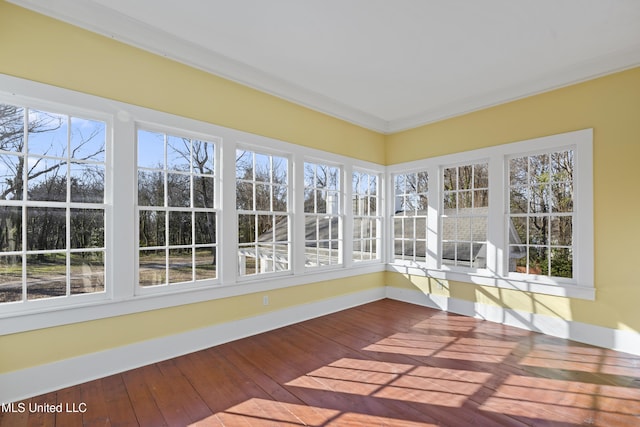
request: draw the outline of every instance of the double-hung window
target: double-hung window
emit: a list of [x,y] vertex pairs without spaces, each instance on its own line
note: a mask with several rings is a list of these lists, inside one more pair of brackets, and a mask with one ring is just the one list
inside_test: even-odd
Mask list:
[[355,262],[371,260],[375,260],[380,258],[379,250],[380,246],[379,238],[379,232],[382,220],[380,204],[379,183],[379,175],[365,171],[355,170],[352,175],[352,198],[353,232],[352,260]]
[[393,258],[397,260],[405,260],[422,262],[426,261],[427,249],[429,194],[429,183],[427,170],[393,175],[394,197],[393,230]]
[[310,267],[316,267],[342,264],[342,219],[341,214],[342,208],[341,173],[342,169],[337,166],[317,163],[305,162],[304,167],[304,204],[305,226],[305,266]]
[[509,190],[508,202],[509,214],[509,272],[521,273],[572,279],[574,270],[573,263],[573,234],[575,218],[574,201],[574,150],[569,148],[557,151],[549,151],[533,155],[511,157],[508,164]]
[[137,129],[138,152],[137,156],[138,172],[138,284],[143,287],[150,287],[209,281],[217,278],[217,226],[215,204],[216,175],[215,170],[215,144],[210,141],[153,130]]
[[442,187],[443,206],[441,213],[441,261],[443,265],[460,267],[481,268],[486,268],[487,246],[488,209],[489,205],[488,188],[488,163],[475,163],[451,167],[445,167],[443,172]]
[[108,125],[102,120],[23,106],[0,103],[0,303],[70,298],[85,294],[96,294],[105,292],[105,261],[106,257],[105,232],[105,184],[106,152]]
[[249,150],[237,149],[236,154],[236,195],[238,258],[238,273],[240,277],[291,270],[291,215],[289,199],[289,161],[286,157]]

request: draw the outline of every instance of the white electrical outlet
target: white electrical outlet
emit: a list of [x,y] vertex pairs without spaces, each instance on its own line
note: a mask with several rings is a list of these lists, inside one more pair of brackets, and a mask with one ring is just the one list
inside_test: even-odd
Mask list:
[[263,305],[265,306],[269,305],[269,298],[266,294],[264,297],[263,295]]

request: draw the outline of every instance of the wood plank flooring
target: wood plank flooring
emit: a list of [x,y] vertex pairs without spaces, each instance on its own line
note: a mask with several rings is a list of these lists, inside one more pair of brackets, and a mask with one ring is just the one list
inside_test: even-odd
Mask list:
[[[273,331],[22,401],[26,408],[25,413],[0,413],[0,426],[295,426],[579,426],[640,426],[640,357],[608,350],[391,300],[383,300]],[[43,403],[85,406],[86,411],[57,413],[30,412],[28,407]]]

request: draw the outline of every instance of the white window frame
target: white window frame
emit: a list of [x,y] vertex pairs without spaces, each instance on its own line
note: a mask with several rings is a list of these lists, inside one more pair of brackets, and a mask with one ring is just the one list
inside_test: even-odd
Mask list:
[[[263,182],[271,187],[274,185],[271,176],[269,182],[255,180],[255,169],[252,181],[254,188],[254,194],[252,200],[254,205],[252,209],[239,210],[236,205],[235,210],[236,216],[236,233],[238,216],[242,214],[253,215],[263,215],[288,216],[288,238],[286,242],[288,252],[287,257],[288,268],[279,270],[274,265],[269,267],[269,271],[259,272],[257,271],[253,274],[242,274],[238,269],[242,269],[242,263],[237,259],[237,280],[241,282],[247,282],[261,279],[267,277],[291,275],[293,270],[293,252],[292,231],[293,225],[292,192],[293,187],[292,182],[292,160],[289,154],[282,151],[274,150],[269,147],[260,147],[248,144],[238,144],[235,149],[252,153],[252,155],[262,155],[287,159],[287,181],[285,185],[287,192],[287,210],[273,212],[257,210],[255,207],[256,198],[255,193],[255,185]],[[240,244],[236,235],[234,239],[236,247],[236,252],[240,258]],[[272,240],[268,245],[276,245],[278,241]],[[236,191],[233,191],[235,207]],[[255,247],[260,246],[256,239]],[[237,176],[234,182],[234,189],[237,181]],[[234,160],[234,171],[237,166]]]
[[[337,212],[318,213],[317,199],[314,199],[314,212],[302,211],[305,218],[305,224],[308,217],[315,217],[317,221],[321,217],[337,219],[337,228],[338,237],[334,239],[330,235],[325,239],[320,239],[319,233],[319,229],[316,228],[316,239],[306,240],[306,228],[304,237],[305,243],[305,251],[304,255],[305,263],[305,270],[310,271],[321,269],[329,269],[342,268],[345,264],[344,237],[344,200],[345,179],[344,166],[316,158],[305,158],[303,166],[306,175],[307,166],[312,165],[315,167],[314,176],[315,181],[318,167],[327,167],[336,168],[339,181],[337,190],[324,190],[335,192],[337,197],[334,201]],[[331,262],[331,256],[329,256],[329,262],[324,264],[318,263],[314,265],[307,265],[308,255],[306,247],[307,243],[313,241],[318,245],[321,241],[327,241],[333,250],[333,243],[337,243],[337,262]],[[320,256],[317,245],[316,251],[317,261]],[[308,188],[305,181],[303,187],[306,191]],[[321,189],[313,187],[314,192]],[[302,194],[303,200],[305,199],[304,193]]]
[[[135,208],[136,212],[135,229],[135,240],[136,246],[135,261],[136,294],[148,294],[177,291],[181,288],[193,288],[220,284],[219,273],[220,268],[219,257],[219,243],[220,211],[219,207],[220,189],[219,183],[220,157],[220,146],[223,139],[217,135],[197,133],[191,130],[141,121],[135,121],[136,170],[135,175]],[[214,164],[213,185],[214,195],[212,208],[194,207],[192,203],[187,207],[176,207],[168,204],[167,173],[176,173],[166,168],[166,159],[167,153],[165,148],[165,168],[161,170],[165,176],[163,180],[164,187],[164,206],[141,206],[138,202],[138,174],[139,170],[138,159],[138,134],[140,130],[162,134],[166,136],[182,137],[212,143],[214,147]],[[170,212],[190,212],[192,215],[197,212],[213,212],[216,217],[216,241],[211,244],[204,245],[214,247],[216,251],[216,278],[170,283],[169,278],[170,259],[168,253],[175,245],[170,244],[168,234],[169,229],[168,222],[165,222],[165,243],[157,248],[167,251],[165,255],[165,267],[167,276],[164,283],[144,286],[139,284],[140,256],[140,251],[145,249],[140,247],[139,238],[139,215],[141,210],[157,210],[166,211],[170,217]],[[196,244],[192,237],[191,245],[187,245],[193,250],[192,259],[195,263],[195,249],[204,246]],[[189,177],[190,181],[199,174],[189,173],[180,173]],[[189,199],[193,202],[193,186],[190,186],[191,192]]]
[[[432,228],[433,212],[431,208],[433,201],[431,200],[433,196],[432,189],[434,181],[432,178],[434,176],[433,171],[421,166],[413,165],[405,169],[401,169],[391,174],[388,180],[390,186],[389,193],[393,199],[392,206],[389,206],[388,215],[390,219],[389,230],[390,228],[390,247],[389,251],[390,257],[390,262],[405,265],[424,265],[428,264],[433,266],[432,257],[428,256],[432,245],[432,240],[438,236]],[[408,195],[414,195],[419,198],[421,194],[426,194],[428,202],[426,215],[417,215],[413,213],[408,215],[400,215],[396,214],[398,207],[398,194],[396,194],[396,180],[397,176],[417,175],[423,173],[427,173],[427,189],[426,193],[417,191],[411,193],[403,192],[399,195],[404,198]],[[410,221],[413,222],[413,247],[411,256],[406,255],[403,248],[401,258],[396,258],[395,249],[395,244],[396,238],[395,233],[396,229],[395,225],[396,219],[402,219],[403,223],[402,229],[404,230],[404,222]],[[424,261],[418,260],[415,252],[416,225],[416,221],[424,219],[425,225],[425,232],[424,239],[419,239],[425,241],[425,252]],[[404,242],[412,239],[407,239],[403,232],[400,240],[404,249]]]
[[[370,241],[370,244],[375,244],[375,251],[371,250],[369,259],[355,259],[353,248],[350,252],[351,256],[351,262],[356,263],[378,262],[383,258],[382,229],[384,221],[384,211],[382,202],[383,198],[383,176],[378,172],[368,170],[356,167],[351,174],[351,180],[349,181],[352,193],[348,200],[351,200],[350,209],[345,209],[345,214],[350,211],[352,218],[351,224],[355,228],[355,219],[367,220],[375,223],[375,235],[368,238],[360,237],[359,240],[361,246],[363,241]],[[369,193],[371,188],[368,184],[366,193],[353,192],[353,178],[355,174],[365,175],[370,178],[375,178],[376,182],[376,195]],[[367,205],[370,206],[370,197],[375,197],[375,215],[371,214],[370,208],[365,210],[361,208],[360,200],[356,196],[366,197]],[[351,243],[355,245],[355,229],[350,235]],[[358,207],[354,209],[353,203],[358,203]],[[345,190],[347,186],[345,182]]]
[[[445,268],[439,263],[441,247],[440,232],[428,237],[428,257],[423,264],[393,259],[392,232],[387,234],[388,270],[393,271],[427,276],[439,279],[457,281],[529,292],[591,300],[595,300],[594,275],[593,178],[593,129],[575,131],[480,149],[394,165],[387,168],[388,177],[406,171],[425,170],[429,171],[429,230],[441,230],[440,217],[442,210],[442,182],[441,171],[445,166],[489,162],[489,215],[486,269],[469,269]],[[509,273],[507,256],[508,250],[508,230],[505,225],[509,219],[508,200],[508,158],[563,150],[570,147],[574,152],[575,167],[574,174],[574,203],[575,221],[573,225],[573,252],[574,262],[573,279],[519,273]],[[388,208],[389,228],[392,229],[392,208]],[[393,184],[389,178],[388,190],[393,194]]]
[[[442,270],[447,271],[474,272],[487,270],[488,264],[481,268],[472,266],[467,266],[451,264],[446,264],[443,260],[444,230],[444,226],[445,217],[453,218],[457,219],[462,218],[470,218],[471,221],[474,218],[484,216],[487,220],[487,239],[489,230],[489,220],[490,216],[488,210],[486,215],[478,215],[473,212],[467,215],[454,215],[448,216],[445,214],[444,189],[444,170],[448,168],[456,168],[467,166],[475,166],[479,164],[486,164],[488,169],[489,162],[486,158],[475,161],[441,165],[438,172],[439,184],[439,199],[433,202],[438,204],[439,219],[438,236],[438,243],[439,255],[437,263]],[[462,190],[458,187],[452,192],[456,194],[467,190]],[[472,240],[465,240],[462,242],[471,244],[474,240],[470,238]],[[485,250],[486,252],[488,240],[484,240]],[[469,191],[473,192],[477,189],[473,187]]]
[[[22,273],[23,289],[23,299],[13,302],[3,303],[0,312],[9,314],[72,307],[79,304],[88,304],[108,300],[113,292],[111,263],[113,243],[109,231],[113,225],[111,218],[111,195],[113,191],[113,182],[109,173],[112,162],[111,154],[113,135],[113,121],[111,116],[84,106],[69,105],[59,100],[49,100],[21,95],[0,93],[0,103],[14,105],[25,109],[42,111],[74,118],[93,120],[105,123],[105,150],[103,163],[105,172],[104,189],[104,198],[102,203],[73,202],[69,200],[60,202],[50,201],[29,200],[25,197],[17,201],[6,201],[5,206],[33,208],[40,207],[56,208],[65,210],[66,234],[67,243],[69,243],[70,223],[69,211],[73,209],[100,209],[104,214],[104,246],[103,250],[104,256],[104,290],[98,292],[82,294],[73,294],[34,299],[24,299],[28,285],[27,272],[24,268],[27,255],[34,253],[66,253],[68,258],[70,254],[80,251],[96,251],[91,248],[81,249],[74,249],[67,246],[63,249],[32,251],[26,249],[26,242],[27,224],[25,220],[26,214],[23,209],[22,232],[22,247],[18,252],[22,258],[23,269]],[[67,293],[69,290],[69,266],[67,261]],[[45,155],[38,155],[37,158],[55,158]],[[23,153],[26,164],[29,157],[28,153]],[[28,183],[25,183],[23,191],[26,195]],[[71,167],[67,164],[67,175]],[[67,132],[72,132],[70,127]]]

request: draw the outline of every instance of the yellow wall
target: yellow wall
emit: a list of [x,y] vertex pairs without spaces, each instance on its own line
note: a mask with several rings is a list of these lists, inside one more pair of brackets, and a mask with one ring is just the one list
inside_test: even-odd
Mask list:
[[[0,73],[49,84],[241,130],[380,164],[384,163],[384,136],[283,100],[148,53],[12,5],[0,0]],[[262,306],[261,295],[249,295],[130,315],[4,336],[0,337],[0,373],[11,371],[115,347],[261,314],[265,312],[383,286],[384,273],[323,282],[269,292],[270,302],[268,307]]]
[[223,126],[377,163],[384,163],[384,136],[269,95],[115,41],[110,39],[26,10],[0,0],[0,73],[32,80],[216,124]]
[[[593,302],[502,290],[461,283],[449,283],[441,290],[428,279],[381,273],[312,284],[270,292],[270,311],[387,285],[447,294],[458,298],[509,307],[533,313],[541,313],[608,327],[640,331],[640,318],[636,305],[640,298],[640,285],[634,268],[640,255],[637,244],[640,240],[638,184],[640,177],[640,69],[635,69],[386,137],[265,94],[0,1],[0,73],[11,75],[188,117],[369,161],[390,164],[590,127],[595,129],[595,164],[596,276],[597,300]],[[6,372],[265,313],[260,296],[255,294],[4,336],[0,337],[0,372]]]
[[[483,302],[533,313],[539,313],[606,327],[640,331],[640,277],[636,271],[640,257],[640,140],[640,67],[454,118],[389,136],[386,145],[387,164],[392,164],[544,136],[586,128],[594,128],[594,202],[595,232],[595,273],[596,301],[588,301],[510,291],[461,283],[448,283],[449,292],[435,287],[433,292],[448,294],[465,300]],[[408,278],[399,274],[388,273],[386,283],[392,286],[429,289],[429,281],[423,278]]]

